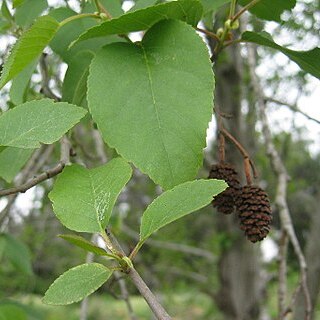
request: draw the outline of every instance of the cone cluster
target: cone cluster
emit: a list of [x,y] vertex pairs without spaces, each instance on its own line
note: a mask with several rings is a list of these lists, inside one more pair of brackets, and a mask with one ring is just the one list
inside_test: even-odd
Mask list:
[[263,240],[268,234],[270,229],[270,225],[272,221],[271,209],[270,204],[267,193],[258,186],[252,186],[248,185],[241,188],[236,201],[236,204],[240,221],[240,227],[245,233],[245,234],[250,241],[255,243],[255,242]]
[[212,204],[220,212],[226,214],[231,214],[236,209],[240,222],[240,228],[244,231],[247,238],[254,243],[263,240],[268,234],[270,230],[270,225],[272,221],[272,215],[269,198],[267,194],[264,190],[257,186],[248,185],[241,187],[236,170],[232,165],[225,163],[213,164],[208,178],[217,179],[221,179],[226,181],[229,187],[223,192],[218,195],[213,199]]
[[229,214],[233,213],[236,204],[235,202],[237,198],[240,187],[240,182],[239,182],[237,173],[235,169],[232,165],[225,163],[218,164],[212,165],[210,173],[208,178],[215,179],[221,179],[226,181],[229,187],[224,191],[214,198],[212,205],[217,208],[218,211],[225,214]]

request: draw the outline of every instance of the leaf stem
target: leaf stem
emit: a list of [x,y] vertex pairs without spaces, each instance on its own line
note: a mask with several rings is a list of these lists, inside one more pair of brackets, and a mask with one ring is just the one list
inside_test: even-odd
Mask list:
[[249,154],[239,141],[233,136],[224,128],[220,128],[220,132],[228,139],[234,144],[244,158],[244,163],[246,178],[249,185],[251,184],[251,177],[249,167],[251,167],[252,172],[255,179],[257,176],[257,172],[253,162],[250,158]]
[[64,20],[60,22],[59,26],[60,28],[66,24],[70,22],[78,19],[90,17],[92,18],[101,19],[100,15],[96,14],[88,13],[84,13],[82,14],[74,15],[65,19]]
[[101,13],[101,10],[100,5],[98,0],[94,0],[94,3],[98,12]]
[[235,13],[236,5],[237,0],[232,0],[230,6],[229,19],[233,19],[231,18],[233,17]]
[[131,252],[129,256],[129,257],[132,261],[142,246],[144,244],[145,240],[142,241],[140,240],[135,247]]
[[230,19],[231,19],[232,22],[236,21],[241,15],[250,9],[262,0],[253,0],[250,2],[245,6],[238,12],[236,14],[232,15]]
[[95,6],[96,6],[99,13],[99,14],[103,13],[107,18],[108,19],[112,19],[112,15],[109,12],[99,1],[100,0],[94,0],[95,4]]
[[195,29],[200,32],[203,33],[209,37],[217,41],[220,41],[219,37],[214,33],[204,29],[196,27]]

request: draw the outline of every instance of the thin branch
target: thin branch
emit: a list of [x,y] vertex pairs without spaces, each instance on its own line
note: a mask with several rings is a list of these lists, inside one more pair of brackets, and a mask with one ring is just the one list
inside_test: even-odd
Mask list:
[[[170,320],[172,319],[151,291],[135,269],[132,266],[127,273],[138,290],[145,300],[149,306],[151,310],[158,320]],[[115,250],[119,251],[122,255],[126,255],[118,241],[114,236],[109,228],[106,229],[106,234],[109,238],[113,245]]]
[[204,29],[197,27],[195,29],[200,32],[217,41],[220,41],[220,39],[216,34],[205,29]]
[[[254,178],[258,177],[257,176],[257,172],[255,166],[248,153],[238,140],[232,135],[224,128],[222,128],[221,127],[220,132],[234,144],[242,155],[244,159],[245,160],[249,161]],[[248,172],[246,172],[246,177],[248,176]],[[249,182],[251,179],[250,177]],[[245,167],[246,170],[247,167]],[[246,166],[246,162],[245,165]],[[248,179],[247,180],[248,182]]]
[[262,0],[253,0],[250,2],[245,6],[231,18],[231,21],[234,22],[242,16],[242,14],[243,14],[254,6],[259,2]]
[[18,193],[20,192],[23,193],[25,192],[36,185],[57,175],[62,172],[62,171],[65,166],[69,161],[69,157],[70,145],[68,140],[65,136],[61,140],[61,158],[59,163],[51,169],[47,170],[39,175],[20,185],[12,188],[1,190],[0,191],[0,196],[5,196]]
[[298,113],[299,113],[305,117],[309,120],[316,122],[318,124],[320,124],[320,120],[318,120],[310,116],[298,108],[296,105],[292,104],[269,97],[264,97],[264,99],[266,102],[270,102],[278,104],[284,106],[288,107],[291,111]]
[[287,260],[288,240],[288,236],[285,230],[282,230],[282,233],[279,245],[279,264],[278,277],[279,281],[278,290],[278,312],[281,320],[285,313],[286,308],[287,286]]
[[248,55],[248,63],[251,79],[252,86],[254,90],[257,100],[258,111],[261,123],[262,123],[262,131],[264,138],[268,155],[274,171],[278,180],[275,203],[279,210],[279,212],[282,228],[288,235],[289,238],[299,262],[302,289],[305,301],[305,320],[310,320],[312,307],[310,296],[307,284],[307,266],[305,258],[295,232],[287,202],[287,183],[289,179],[286,168],[279,154],[274,145],[270,128],[266,114],[266,108],[263,90],[260,85],[259,80],[255,72],[256,61],[255,54],[255,49],[253,45],[247,43]]
[[121,293],[121,299],[124,300],[125,303],[128,311],[129,316],[131,320],[137,320],[137,318],[134,313],[134,311],[132,305],[130,301],[129,294],[125,281],[118,271],[115,271],[114,274],[115,279],[118,281]]
[[144,281],[140,276],[137,271],[133,268],[132,267],[129,271],[128,275],[131,279],[140,293],[142,295],[152,311],[157,318],[159,320],[170,320],[172,319],[153,294],[148,287]]
[[[19,185],[27,181],[28,177],[32,176],[33,174],[38,172],[42,166],[43,166],[50,156],[53,150],[53,146],[43,147],[36,150],[20,173],[15,177],[14,181],[14,185]],[[2,228],[4,222],[6,218],[9,214],[18,194],[12,194],[8,196],[8,202],[6,206],[0,213],[0,224]]]
[[97,154],[97,156],[102,164],[106,163],[108,160],[108,158],[106,154],[104,142],[101,135],[99,131],[93,128],[92,135],[94,139],[94,142]]
[[42,53],[40,57],[39,63],[39,67],[41,76],[41,93],[43,93],[46,97],[56,100],[54,101],[58,101],[61,99],[53,93],[50,87],[50,78],[48,70],[48,68],[46,59],[48,54]]

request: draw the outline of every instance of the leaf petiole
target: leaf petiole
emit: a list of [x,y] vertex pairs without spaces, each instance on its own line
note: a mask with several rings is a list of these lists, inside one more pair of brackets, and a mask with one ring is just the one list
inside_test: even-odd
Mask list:
[[93,13],[86,13],[82,14],[74,15],[65,19],[59,23],[59,28],[60,28],[70,22],[75,20],[89,17],[97,19],[101,19],[101,16],[99,14]]
[[129,256],[129,259],[132,261],[138,252],[139,251],[146,240],[145,238],[144,240],[140,240],[135,247],[131,252]]

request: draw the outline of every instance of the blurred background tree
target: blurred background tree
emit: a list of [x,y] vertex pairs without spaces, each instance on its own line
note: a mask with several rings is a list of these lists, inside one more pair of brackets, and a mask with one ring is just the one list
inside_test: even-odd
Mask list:
[[[211,206],[172,224],[147,242],[142,254],[137,256],[136,266],[170,312],[177,315],[174,319],[203,319],[248,320],[289,319],[292,313],[295,320],[305,319],[305,296],[300,289],[293,305],[298,286],[301,290],[299,260],[292,246],[288,246],[288,240],[279,217],[279,208],[274,204],[274,220],[271,234],[263,243],[252,244],[242,235],[236,215],[224,216]],[[216,81],[215,104],[216,114],[223,114],[224,126],[245,148],[252,158],[259,174],[256,183],[266,189],[273,201],[278,197],[278,176],[271,163],[258,105],[261,97],[272,128],[272,141],[280,156],[290,177],[287,192],[287,200],[295,230],[308,264],[308,282],[312,307],[312,319],[319,319],[320,261],[320,244],[318,240],[320,227],[319,190],[320,173],[319,132],[320,114],[316,107],[320,97],[319,82],[273,49],[234,43],[221,52],[218,57],[213,56]],[[77,306],[51,308],[42,306],[39,300],[50,283],[66,269],[92,258],[83,251],[72,247],[56,235],[66,232],[53,214],[47,195],[54,182],[48,180],[24,193],[0,198],[0,217],[2,236],[0,240],[1,273],[0,284],[0,318],[3,311],[4,318],[19,309],[33,319],[59,319],[65,317],[87,319],[148,319],[152,317],[142,299],[137,297],[135,289],[128,284],[124,292],[120,274],[99,290],[100,294]],[[44,96],[61,97],[64,89],[61,83],[68,65],[85,74],[87,61],[93,57],[84,52],[67,52],[66,45],[80,33],[72,34],[72,30],[67,34],[58,34],[41,58],[39,65],[32,65],[2,90],[1,101],[2,111],[29,100]],[[269,31],[277,42],[298,50],[308,50],[319,45],[320,1],[298,0],[293,10],[282,13],[280,23],[258,19],[255,15],[246,14],[240,19],[241,30]],[[0,21],[1,60],[5,57],[16,37],[45,11],[61,20],[76,11],[94,12],[94,4],[84,1],[42,1],[23,0],[16,10],[12,10],[12,1],[2,1]],[[161,191],[148,177],[135,170],[133,178],[119,198],[112,217],[112,230],[128,252],[133,248],[138,237],[139,223],[143,210]],[[20,184],[51,167],[59,160],[58,146],[42,146],[32,154],[21,154],[12,166],[7,166],[4,150],[0,153],[0,189]],[[74,162],[93,167],[106,162],[116,155],[115,151],[103,143],[94,123],[88,118],[75,128],[71,138]],[[228,1],[203,1],[208,11],[200,27],[215,33],[229,14]],[[207,177],[212,164],[217,163],[217,119],[213,119],[208,132],[208,146],[205,151],[205,161],[199,177]],[[135,10],[161,1],[152,0],[126,1],[101,1],[114,17],[121,14],[122,10]],[[226,159],[237,167],[238,172],[243,172],[243,157],[231,142],[227,142]],[[258,73],[262,97],[257,96],[252,69]],[[16,239],[16,246],[10,249],[11,255],[5,248],[9,242],[4,234],[9,234]],[[216,43],[209,35],[205,40],[212,54]],[[78,105],[86,106],[86,97],[79,91]],[[78,25],[84,30],[90,26],[90,22]],[[30,265],[21,263],[29,258]],[[283,279],[281,272],[285,272],[287,278]],[[255,59],[250,59],[250,49]]]

